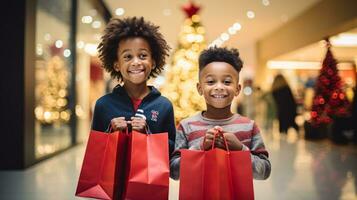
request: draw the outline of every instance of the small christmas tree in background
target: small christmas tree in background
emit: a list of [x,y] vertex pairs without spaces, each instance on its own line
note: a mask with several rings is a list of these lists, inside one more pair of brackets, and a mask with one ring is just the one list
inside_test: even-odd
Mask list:
[[198,81],[198,57],[200,52],[206,47],[204,35],[205,31],[200,22],[200,18],[197,14],[200,8],[191,2],[190,2],[182,7],[187,16],[181,29],[179,36],[179,43],[177,48],[172,55],[172,62],[171,67],[167,70],[165,75],[166,79],[164,84],[161,88],[162,93],[170,99],[173,104],[175,112],[175,119],[177,123],[182,119],[192,115],[197,111],[205,109],[204,99],[197,93],[196,84]]
[[349,103],[343,90],[340,76],[338,75],[337,62],[333,56],[330,49],[331,45],[328,39],[326,39],[327,50],[326,55],[323,61],[321,70],[316,83],[315,88],[315,94],[312,107],[311,114],[311,119],[310,121],[313,127],[319,127],[331,123],[334,118],[338,117],[347,116],[349,113]]
[[70,118],[70,111],[68,108],[68,85],[69,73],[67,70],[63,59],[58,56],[53,56],[47,61],[38,61],[37,69],[37,73],[38,83],[36,87],[36,95],[38,104],[35,109],[35,114],[40,123],[48,125],[63,122],[68,122]]

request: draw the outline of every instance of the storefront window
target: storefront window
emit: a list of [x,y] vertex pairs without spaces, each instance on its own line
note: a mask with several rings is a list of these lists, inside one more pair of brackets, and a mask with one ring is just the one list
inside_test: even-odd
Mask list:
[[36,53],[35,76],[35,131],[35,157],[39,158],[70,146],[71,144],[71,129],[69,123],[70,119],[74,116],[69,107],[71,100],[71,79],[73,78],[71,72],[71,51],[69,45],[71,24],[70,26],[71,6],[71,0],[38,0],[36,15]]
[[76,112],[78,117],[77,122],[77,142],[83,142],[88,138],[94,105],[96,100],[106,92],[106,78],[98,57],[97,47],[100,41],[106,23],[98,9],[93,5],[91,1],[78,1],[77,34],[77,42],[76,46],[77,56],[76,73],[77,71],[76,80],[77,101]]

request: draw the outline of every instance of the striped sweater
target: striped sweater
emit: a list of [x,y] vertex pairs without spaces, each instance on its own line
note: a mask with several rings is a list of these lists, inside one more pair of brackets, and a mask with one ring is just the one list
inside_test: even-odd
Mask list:
[[258,127],[254,121],[248,118],[235,114],[231,117],[227,119],[217,120],[210,119],[203,117],[202,112],[201,112],[193,116],[185,119],[181,121],[177,128],[175,144],[175,151],[170,161],[170,176],[174,179],[179,179],[180,154],[178,150],[181,149],[185,149],[200,150],[204,136],[207,130],[216,126],[220,126],[223,128],[223,132],[227,132],[234,133],[239,140],[243,143],[243,150],[247,151],[251,151],[251,155],[253,175],[254,179],[266,179],[269,177],[271,170],[271,165],[268,157],[268,153],[266,150]]

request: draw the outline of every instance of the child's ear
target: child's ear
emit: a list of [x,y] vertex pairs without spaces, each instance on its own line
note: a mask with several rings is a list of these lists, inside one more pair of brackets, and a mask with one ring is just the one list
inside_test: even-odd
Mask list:
[[241,86],[238,82],[236,89],[235,96],[238,96],[241,90]]
[[115,61],[114,65],[114,69],[117,73],[118,72],[120,71],[120,67],[117,61],[116,63]]
[[202,97],[203,92],[200,84],[199,81],[196,85],[197,90],[200,96],[201,95]]

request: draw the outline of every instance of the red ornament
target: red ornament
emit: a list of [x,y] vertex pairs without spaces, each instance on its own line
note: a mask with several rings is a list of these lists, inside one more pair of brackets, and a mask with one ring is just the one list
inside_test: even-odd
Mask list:
[[328,73],[329,75],[333,75],[333,71],[330,69],[328,69]]
[[311,114],[312,119],[313,118],[317,117],[317,112],[316,111],[312,111]]
[[190,18],[194,15],[197,14],[200,9],[200,7],[196,5],[191,1],[190,2],[182,6],[182,10],[186,13],[187,17]]
[[336,99],[338,95],[337,92],[335,92],[332,94],[332,98],[335,99]]
[[346,96],[342,93],[341,94],[340,92],[339,97],[342,101],[345,97]]
[[325,102],[324,98],[319,98],[319,104],[324,104]]

